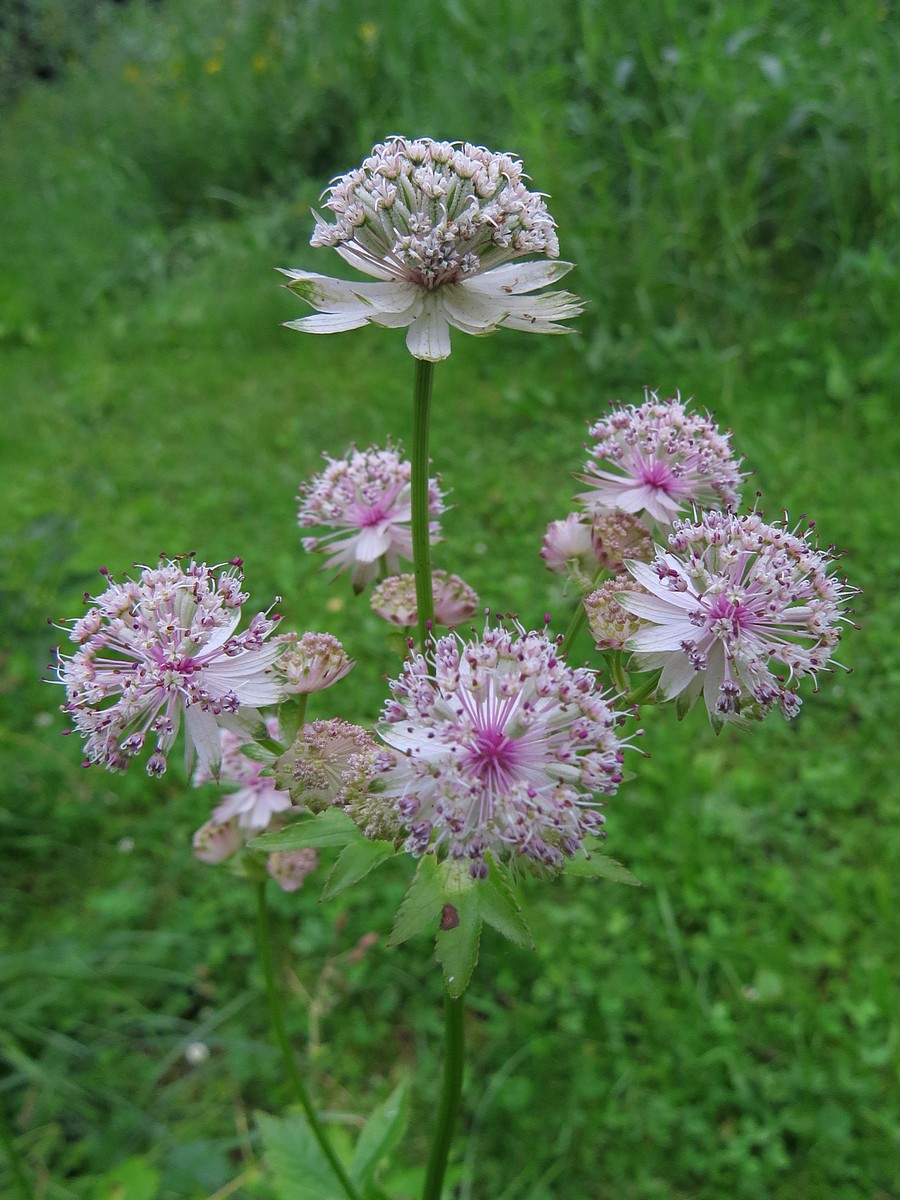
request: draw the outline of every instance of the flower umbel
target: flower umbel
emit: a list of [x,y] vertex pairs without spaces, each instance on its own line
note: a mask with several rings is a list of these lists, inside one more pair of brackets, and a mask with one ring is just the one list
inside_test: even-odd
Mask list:
[[642,515],[663,527],[669,527],[677,515],[693,504],[733,511],[739,501],[739,487],[743,477],[730,445],[729,434],[721,432],[708,415],[689,411],[679,397],[661,402],[655,393],[649,393],[642,406],[620,406],[589,429],[594,445],[590,448],[591,458],[579,479],[592,489],[577,496],[590,511],[611,508]]
[[347,675],[354,665],[337,638],[328,633],[306,632],[300,637],[295,633],[284,634],[278,639],[285,648],[277,663],[277,670],[282,678],[283,688],[286,694],[305,695],[328,688]]
[[[325,566],[338,568],[339,572],[350,568],[354,589],[360,591],[380,575],[397,573],[401,558],[412,559],[411,465],[389,445],[384,450],[371,445],[365,452],[352,447],[342,459],[333,459],[326,455],[327,468],[300,488],[298,518],[301,527],[327,526],[332,531],[321,537],[303,538],[306,551],[322,551],[330,554]],[[429,513],[436,518],[446,509],[438,479],[429,480]],[[432,543],[438,539],[440,525],[435,519],[430,525]]]
[[[474,616],[478,605],[478,595],[460,577],[437,569],[432,576],[435,623],[447,627],[455,627]],[[393,625],[408,628],[416,625],[418,620],[415,578],[411,573],[387,578],[374,589],[370,599],[371,606],[376,613]]]
[[520,857],[556,870],[582,846],[585,837],[600,832],[603,822],[594,793],[613,794],[621,781],[622,742],[616,731],[619,718],[596,690],[593,671],[571,668],[559,657],[557,644],[541,632],[526,632],[517,624],[514,630],[486,626],[483,638],[466,641],[453,634],[439,639],[428,652],[407,662],[400,678],[391,682],[392,699],[385,706],[379,735],[394,753],[385,756],[382,792],[371,801],[393,809],[406,836],[405,848],[417,857],[430,849],[457,859],[468,859],[473,877],[487,875],[486,854],[505,859]]
[[305,271],[278,268],[293,281],[286,286],[309,303],[319,314],[286,323],[288,327],[319,334],[355,329],[369,323],[394,328],[408,328],[407,347],[415,358],[436,362],[450,355],[450,326],[470,334],[487,334],[501,327],[547,333],[568,332],[560,323],[582,312],[580,299],[566,291],[527,295],[565,276],[573,264],[558,261],[518,263],[510,261],[534,253],[558,260],[559,248],[554,224],[541,194],[527,190],[520,160],[473,145],[396,136],[376,146],[360,167],[337,179],[328,190],[324,207],[335,217],[332,224],[317,214],[311,245],[334,247],[345,261],[379,282],[353,283]]
[[257,612],[244,633],[236,633],[247,594],[242,592],[241,559],[211,567],[186,559],[163,560],[158,567],[142,566],[139,579],[110,583],[85,616],[73,622],[69,637],[80,647],[71,657],[59,653],[58,678],[67,691],[64,708],[86,740],[87,763],[103,763],[109,770],[124,770],[149,737],[156,745],[147,763],[147,773],[160,776],[166,770],[167,758],[184,716],[188,770],[196,753],[202,767],[215,772],[221,759],[220,726],[247,726],[259,721],[258,707],[277,703],[283,696],[272,665],[283,649],[275,642],[265,643],[280,618]]
[[761,718],[777,705],[786,718],[797,714],[801,702],[795,691],[800,679],[826,669],[840,635],[840,623],[847,619],[845,603],[858,590],[829,573],[830,558],[810,545],[811,527],[801,534],[777,524],[766,524],[758,513],[738,515],[710,512],[692,522],[676,520],[667,551],[660,549],[652,564],[629,561],[626,568],[644,591],[619,593],[619,604],[643,623],[626,641],[626,648],[636,652],[639,669],[662,669],[658,691],[667,699],[678,697],[679,709],[687,712],[701,692],[713,724],[748,717]]

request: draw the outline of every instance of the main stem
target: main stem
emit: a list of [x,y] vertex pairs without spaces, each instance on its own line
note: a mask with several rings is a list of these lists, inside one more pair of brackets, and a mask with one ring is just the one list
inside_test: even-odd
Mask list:
[[462,998],[454,999],[445,991],[444,1000],[445,1024],[445,1056],[443,1086],[434,1134],[428,1162],[423,1200],[440,1200],[450,1147],[453,1135],[461,1097],[465,1047],[464,1024],[464,1002]]
[[362,1200],[336,1154],[318,1117],[299,1069],[284,1024],[280,992],[275,977],[272,954],[269,914],[266,896],[266,882],[264,878],[257,883],[258,913],[258,939],[259,953],[263,968],[272,1029],[282,1055],[284,1066],[296,1098],[303,1109],[310,1127],[319,1145],[341,1184],[348,1200]]
[[414,404],[411,485],[412,533],[419,647],[423,651],[433,623],[434,613],[430,542],[429,484],[429,423],[434,363],[416,358]]

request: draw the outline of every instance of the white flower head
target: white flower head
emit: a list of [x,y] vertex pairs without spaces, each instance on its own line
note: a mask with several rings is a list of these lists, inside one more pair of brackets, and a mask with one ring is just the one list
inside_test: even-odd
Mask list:
[[259,722],[258,708],[281,701],[281,688],[272,664],[283,651],[276,641],[266,642],[280,618],[257,612],[243,633],[236,632],[247,595],[241,591],[241,559],[211,567],[186,559],[163,560],[158,567],[142,566],[139,578],[110,583],[85,616],[73,622],[69,637],[80,646],[72,656],[58,655],[58,678],[67,691],[64,708],[86,740],[87,763],[103,763],[109,770],[124,770],[149,738],[155,745],[147,764],[147,773],[160,776],[166,770],[167,758],[184,717],[187,770],[196,755],[202,768],[215,772],[221,759],[220,727],[249,727]]
[[569,332],[560,322],[580,314],[581,300],[567,292],[532,293],[562,278],[573,264],[558,261],[514,262],[530,254],[558,260],[559,248],[554,223],[541,194],[527,190],[521,161],[509,155],[466,144],[394,136],[376,146],[360,167],[333,181],[324,204],[334,219],[331,223],[317,214],[312,246],[334,247],[344,260],[378,282],[349,282],[301,270],[278,268],[292,281],[286,286],[317,310],[317,314],[286,323],[289,328],[316,333],[340,332],[369,324],[408,329],[406,344],[413,357],[439,362],[450,354],[450,326],[469,334],[487,334],[501,327],[544,333]]
[[300,637],[295,633],[284,634],[278,639],[285,648],[277,663],[277,669],[282,678],[285,693],[303,695],[326,689],[345,677],[354,666],[339,640],[329,633],[307,632]]
[[[298,522],[304,528],[320,526],[330,529],[324,536],[303,538],[303,546],[308,551],[329,553],[325,568],[337,567],[340,572],[350,568],[354,588],[358,592],[381,575],[398,573],[401,558],[412,559],[411,464],[390,445],[383,449],[373,446],[362,452],[352,446],[343,459],[333,459],[326,455],[327,468],[300,488]],[[429,513],[436,518],[445,511],[439,479],[429,479]],[[440,527],[436,519],[429,524],[432,543],[438,539]]]
[[826,669],[840,637],[840,623],[847,620],[845,603],[858,590],[829,572],[830,558],[810,544],[812,527],[800,534],[779,524],[768,524],[755,512],[743,516],[710,511],[692,522],[676,520],[667,551],[660,548],[652,564],[629,561],[625,566],[642,591],[620,591],[617,602],[641,622],[625,643],[641,669],[662,669],[658,688],[664,699],[677,698],[681,712],[687,711],[702,692],[711,721],[718,727],[726,721],[763,717],[777,706],[786,718],[796,715],[801,702],[795,691],[800,679]]
[[730,444],[730,434],[721,431],[707,414],[689,412],[679,396],[664,401],[650,391],[641,406],[623,405],[590,427],[591,457],[579,479],[592,489],[578,496],[588,510],[617,509],[644,517],[661,528],[669,529],[675,518],[694,505],[733,510],[740,500],[739,487],[743,477]]
[[390,750],[384,757],[381,791],[370,796],[370,808],[378,804],[394,814],[408,851],[417,857],[428,851],[467,861],[472,876],[483,877],[489,872],[485,857],[526,860],[556,870],[581,847],[586,836],[600,833],[603,822],[595,795],[615,793],[622,778],[622,741],[616,730],[619,718],[596,688],[594,672],[569,667],[559,655],[558,645],[543,632],[527,632],[516,623],[512,629],[487,625],[481,638],[465,640],[451,633],[405,664],[401,677],[390,682],[392,697],[385,706],[379,734]]

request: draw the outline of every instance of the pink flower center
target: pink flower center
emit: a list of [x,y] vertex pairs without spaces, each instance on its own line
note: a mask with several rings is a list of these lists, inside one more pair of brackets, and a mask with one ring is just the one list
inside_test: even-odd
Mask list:
[[476,730],[465,760],[465,766],[484,784],[491,789],[500,787],[514,780],[521,756],[519,744],[515,739],[508,737],[499,727],[490,727]]
[[753,623],[754,614],[752,609],[745,605],[730,600],[727,596],[720,594],[713,598],[707,610],[707,620],[711,623],[718,622],[731,627],[731,631],[736,635],[740,634],[742,630]]
[[671,494],[676,483],[675,477],[666,463],[659,460],[642,463],[639,472],[639,477],[643,484],[665,492]]
[[360,528],[369,528],[377,525],[385,519],[386,515],[384,508],[380,505],[379,504],[358,508],[356,516],[356,522]]

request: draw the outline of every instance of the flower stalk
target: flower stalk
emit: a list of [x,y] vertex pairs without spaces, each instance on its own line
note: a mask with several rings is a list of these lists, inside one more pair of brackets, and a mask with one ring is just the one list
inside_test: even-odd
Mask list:
[[445,991],[444,1000],[445,1030],[445,1052],[444,1073],[441,1097],[427,1168],[423,1200],[440,1200],[449,1152],[461,1100],[465,1048],[464,1001],[462,997],[454,999]]
[[430,544],[429,488],[429,438],[430,412],[434,367],[432,362],[416,358],[414,397],[411,489],[413,554],[416,591],[418,635],[420,647],[424,650],[434,618],[434,609]]
[[348,1200],[361,1200],[360,1195],[342,1165],[315,1110],[310,1096],[296,1062],[285,1027],[280,992],[275,977],[272,954],[269,914],[266,892],[266,879],[257,881],[258,919],[258,949],[263,970],[272,1031],[281,1053],[286,1073],[295,1097],[303,1109],[312,1132],[319,1146],[335,1173]]

